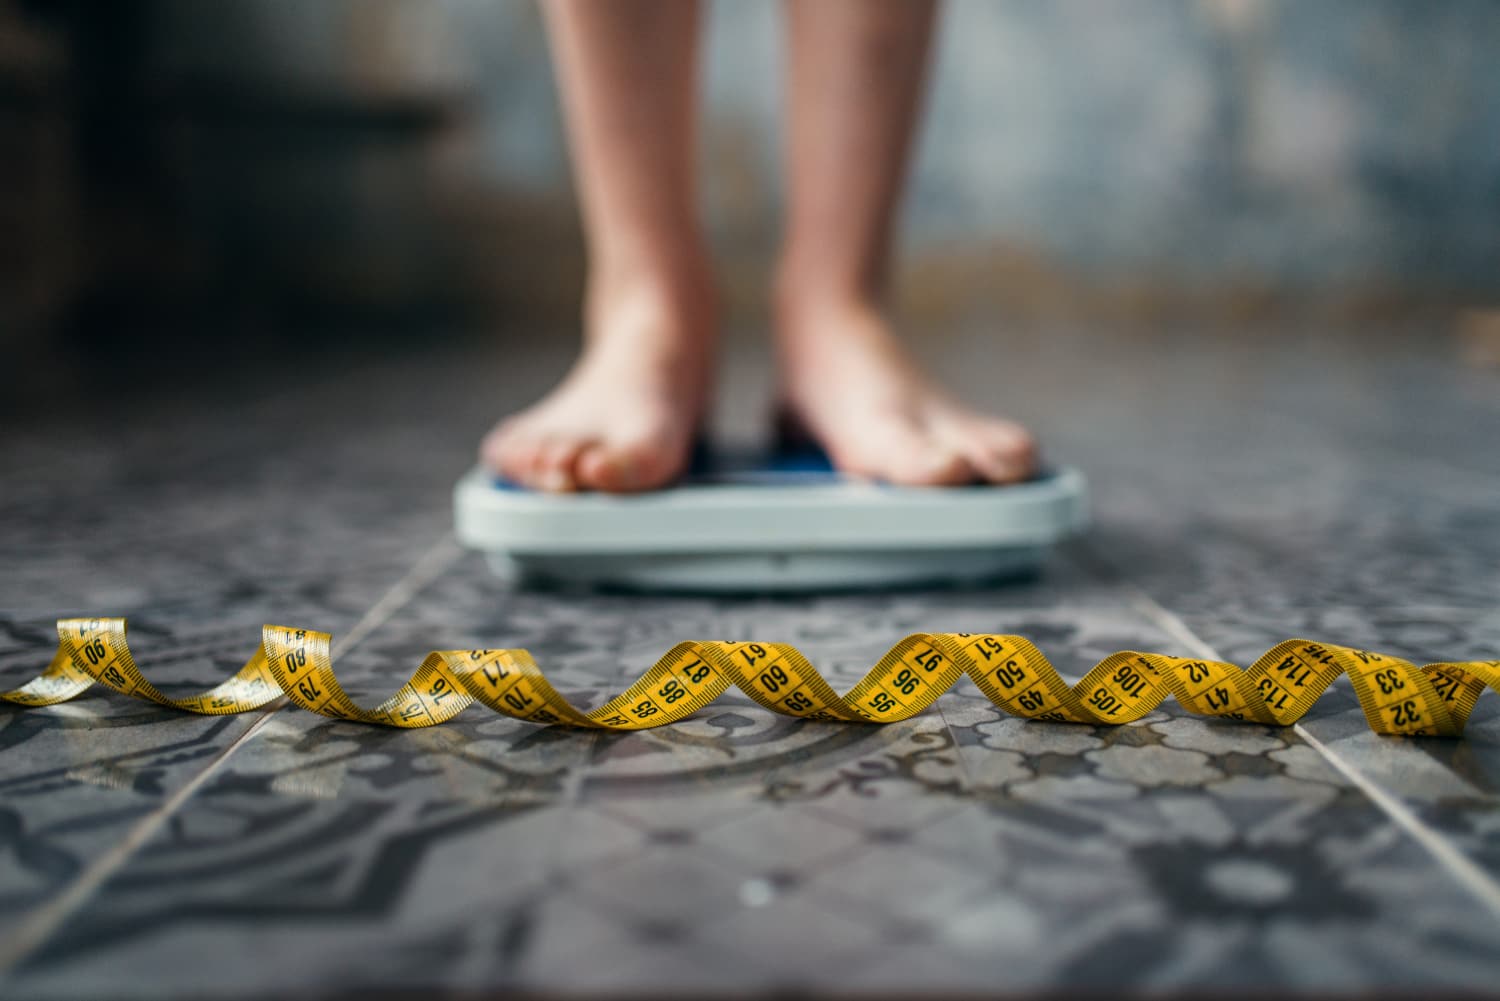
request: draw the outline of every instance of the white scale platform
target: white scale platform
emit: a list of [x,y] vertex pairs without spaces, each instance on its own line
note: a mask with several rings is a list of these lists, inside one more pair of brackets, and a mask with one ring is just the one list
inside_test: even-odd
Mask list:
[[530,581],[692,592],[792,591],[871,588],[945,582],[979,582],[1037,570],[1052,545],[1084,529],[1087,521],[1086,482],[1077,469],[1056,468],[1020,485],[929,488],[872,484],[843,478],[817,453],[765,455],[745,452],[698,456],[689,475],[670,489],[634,495],[537,493],[511,485],[476,467],[454,487],[456,535],[463,544],[486,553],[496,572]]

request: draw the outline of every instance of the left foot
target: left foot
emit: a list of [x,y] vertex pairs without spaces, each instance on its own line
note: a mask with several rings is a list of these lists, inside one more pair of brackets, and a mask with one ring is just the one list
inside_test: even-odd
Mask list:
[[777,313],[777,334],[782,401],[786,417],[815,438],[841,472],[906,485],[953,485],[977,482],[1006,483],[1028,479],[1037,470],[1037,450],[1031,434],[1018,423],[981,413],[956,400],[931,380],[895,337],[878,305],[857,299],[782,296]]
[[581,490],[632,492],[665,487],[687,466],[691,442],[707,404],[713,369],[714,312],[705,282],[659,278],[608,281],[590,276],[585,350],[563,382],[530,408],[501,422],[481,443],[481,458],[494,472],[535,489],[554,492]]

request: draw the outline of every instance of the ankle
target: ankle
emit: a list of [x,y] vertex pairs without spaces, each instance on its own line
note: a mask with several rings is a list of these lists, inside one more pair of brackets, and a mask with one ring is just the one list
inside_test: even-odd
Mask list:
[[776,276],[773,296],[775,312],[779,329],[799,337],[816,332],[831,334],[851,333],[850,327],[864,327],[863,323],[849,324],[849,319],[858,317],[873,318],[881,316],[884,311],[883,296],[880,289],[852,280],[839,280],[808,271],[796,271],[785,265]]
[[585,327],[591,344],[624,336],[640,336],[707,344],[716,332],[717,293],[711,272],[702,261],[674,263],[630,261],[613,261],[591,265],[584,298]]

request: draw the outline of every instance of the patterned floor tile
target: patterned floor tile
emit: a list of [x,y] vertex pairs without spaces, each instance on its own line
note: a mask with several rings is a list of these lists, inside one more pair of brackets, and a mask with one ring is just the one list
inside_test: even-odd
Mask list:
[[[793,722],[732,694],[674,728],[631,734],[579,733],[503,720],[476,707],[440,729],[396,733],[279,709],[236,745],[257,717],[202,720],[103,695],[44,711],[0,710],[0,937],[56,903],[62,920],[25,955],[6,996],[304,994],[423,990],[573,992],[841,991],[1288,988],[1335,991],[1423,986],[1493,989],[1500,913],[1430,847],[1446,845],[1487,879],[1500,875],[1500,700],[1485,695],[1465,741],[1399,741],[1370,735],[1347,685],[1335,685],[1296,730],[1197,719],[1171,703],[1126,728],[1087,727],[1013,720],[962,681],[923,716],[886,728]],[[1001,587],[806,596],[715,598],[515,589],[470,555],[446,563],[338,660],[339,678],[365,703],[388,695],[433,647],[525,646],[577,705],[600,705],[682,637],[794,641],[838,685],[852,685],[892,643],[913,630],[1027,634],[1072,678],[1117,648],[1187,653],[1196,642],[1243,664],[1291,634],[1426,659],[1500,656],[1500,462],[1486,445],[1500,430],[1496,385],[1402,339],[1366,333],[1357,342],[1270,332],[1253,342],[1170,331],[1132,342],[1096,342],[1063,330],[1013,358],[1067,380],[1014,380],[1006,405],[1041,428],[1046,452],[1089,471],[1097,526],[1034,579]],[[467,466],[499,383],[527,370],[473,352],[373,364],[313,393],[296,384],[140,415],[106,437],[97,423],[45,425],[0,440],[0,462],[21,474],[0,499],[0,684],[21,681],[51,654],[50,619],[71,612],[129,614],[146,673],[168,685],[207,688],[251,654],[260,622],[281,621],[347,634],[447,531],[449,483]],[[58,894],[212,762],[201,786],[74,902]],[[956,336],[938,366],[977,393],[993,383],[973,331]],[[451,387],[442,401],[398,402],[413,377]],[[1370,790],[1406,809],[1437,841],[1415,840]]]

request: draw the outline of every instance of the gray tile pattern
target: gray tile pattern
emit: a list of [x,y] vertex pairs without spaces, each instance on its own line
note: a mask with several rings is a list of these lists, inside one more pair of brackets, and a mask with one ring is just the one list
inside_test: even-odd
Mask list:
[[[1135,725],[1111,729],[1016,721],[962,683],[919,718],[883,728],[786,721],[733,694],[672,729],[616,735],[538,728],[471,710],[443,728],[399,734],[284,710],[205,720],[98,694],[49,710],[0,709],[0,928],[7,997],[313,995],[448,988],[461,991],[970,990],[1128,986],[1146,991],[1264,986],[1338,991],[1429,986],[1492,991],[1500,976],[1500,702],[1486,695],[1463,742],[1374,738],[1345,685],[1336,685],[1298,729],[1199,720],[1170,703]],[[1500,478],[1498,385],[1394,336],[1345,341],[1266,334],[1253,354],[1228,337],[1100,346],[1090,361],[1066,332],[1016,350],[1022,363],[1061,366],[1076,388],[1064,401],[1039,384],[1007,385],[1005,406],[1042,427],[1052,448],[1092,474],[1099,526],[1037,579],[1003,587],[778,599],[513,592],[489,578],[480,560],[445,550],[446,491],[486,418],[494,359],[442,355],[362,367],[318,397],[296,386],[142,415],[109,437],[87,422],[40,424],[0,443],[0,461],[23,474],[1,500],[0,684],[22,680],[51,654],[51,618],[75,611],[128,614],[144,671],[167,687],[207,687],[250,655],[263,620],[357,633],[337,663],[350,691],[372,702],[397,685],[431,646],[527,646],[570,699],[597,704],[680,637],[761,638],[794,641],[838,684],[851,684],[891,642],[913,629],[1010,631],[1029,635],[1072,677],[1114,649],[1212,650],[1243,663],[1289,634],[1328,638],[1424,660],[1500,654]],[[442,401],[389,402],[413,376],[450,386]]]

